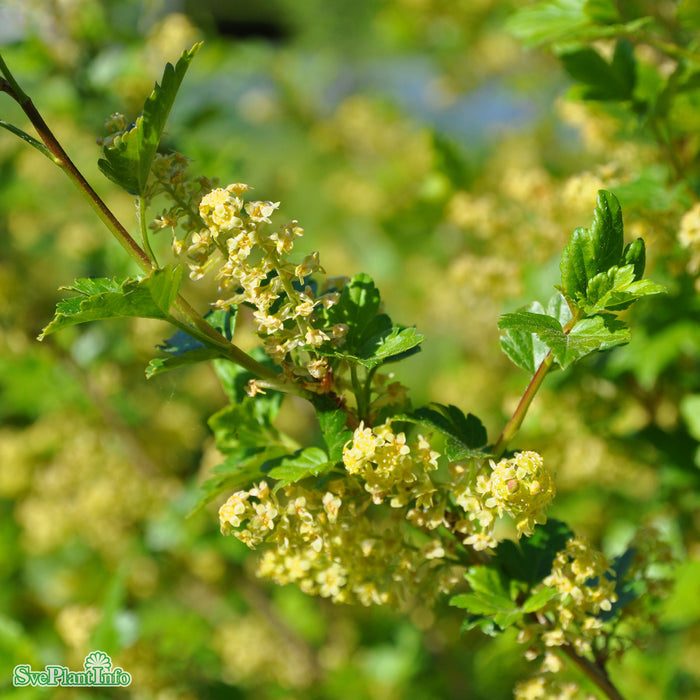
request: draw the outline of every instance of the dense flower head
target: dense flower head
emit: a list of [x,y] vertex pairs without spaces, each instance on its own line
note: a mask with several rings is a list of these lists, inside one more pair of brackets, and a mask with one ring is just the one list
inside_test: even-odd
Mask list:
[[487,506],[496,508],[499,514],[507,513],[515,519],[519,534],[532,535],[535,523],[546,523],[544,511],[556,495],[552,475],[544,467],[543,461],[540,455],[532,451],[518,453],[511,459],[502,459],[496,464],[492,463],[492,471],[489,488],[491,496],[486,502]]
[[396,603],[422,590],[422,596],[436,596],[452,589],[461,580],[461,569],[445,559],[447,552],[433,541],[421,549],[409,545],[389,521],[385,522],[367,516],[369,502],[364,491],[343,481],[332,481],[325,492],[313,491],[296,484],[275,492],[264,481],[250,489],[233,493],[219,511],[222,532],[232,534],[251,548],[265,544],[258,566],[258,574],[280,584],[295,583],[305,593],[329,598],[338,603],[358,602],[364,605]]
[[456,528],[463,536],[463,543],[477,550],[491,550],[497,545],[495,529],[498,519],[507,514],[515,520],[518,537],[533,534],[535,524],[546,522],[545,511],[555,494],[553,478],[550,472],[545,469],[541,456],[534,452],[520,452],[510,459],[503,459],[498,462],[480,463],[473,465],[454,464],[451,468],[453,477],[453,499],[464,515],[456,524]]
[[218,285],[218,297],[213,305],[218,308],[248,304],[254,308],[253,318],[267,354],[282,367],[285,373],[314,391],[328,391],[332,383],[320,381],[329,374],[320,368],[324,361],[317,351],[324,344],[343,345],[348,326],[336,323],[328,328],[324,311],[336,304],[340,296],[338,286],[318,292],[310,279],[323,272],[318,255],[315,251],[296,263],[288,259],[296,240],[305,232],[295,219],[276,227],[272,218],[280,206],[279,202],[245,199],[252,187],[244,183],[233,183],[221,188],[207,179],[190,180],[186,173],[188,162],[181,154],[156,155],[147,199],[163,194],[175,203],[164,211],[149,225],[154,231],[172,229],[174,253],[187,256],[191,279],[198,280],[213,271]]
[[352,440],[343,448],[343,462],[347,472],[360,478],[364,484],[364,488],[371,494],[373,502],[378,504],[388,500],[392,507],[404,507],[414,500],[420,506],[431,506],[436,489],[429,478],[428,473],[437,469],[438,452],[432,450],[425,438],[419,435],[415,442],[409,444],[403,432],[396,434],[391,429],[391,424],[388,422],[380,426],[372,428],[361,425],[355,430]]

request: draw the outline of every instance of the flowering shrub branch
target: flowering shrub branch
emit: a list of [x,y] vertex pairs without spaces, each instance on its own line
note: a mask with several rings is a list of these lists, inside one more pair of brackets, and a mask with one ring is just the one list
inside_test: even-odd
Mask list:
[[[19,103],[36,129],[41,142],[12,126],[1,124],[50,157],[80,189],[106,226],[146,274],[127,280],[80,279],[67,288],[78,295],[61,302],[41,338],[69,325],[128,315],[166,320],[178,329],[147,368],[148,377],[201,361],[213,361],[230,403],[209,420],[224,460],[205,487],[200,507],[224,493],[229,495],[219,510],[220,529],[260,552],[258,574],[280,584],[295,583],[305,592],[341,603],[400,606],[417,597],[430,601],[451,593],[451,605],[465,611],[465,628],[478,627],[490,635],[515,626],[528,659],[541,659],[540,675],[516,687],[516,698],[573,697],[573,686],[560,683],[556,675],[568,657],[608,698],[621,698],[606,672],[607,661],[633,643],[626,631],[651,608],[637,605],[643,596],[661,597],[668,581],[646,577],[653,564],[671,559],[664,549],[635,543],[612,562],[564,524],[546,517],[555,493],[554,479],[539,453],[508,450],[547,374],[555,368],[565,369],[585,356],[628,342],[631,333],[618,314],[643,297],[662,293],[664,288],[644,278],[645,246],[641,238],[624,245],[622,211],[614,193],[600,190],[590,228],[576,228],[561,257],[561,281],[546,306],[537,302],[500,318],[503,352],[532,377],[513,416],[492,445],[480,420],[452,405],[411,406],[407,388],[393,379],[388,366],[418,352],[424,337],[413,328],[397,324],[382,310],[380,293],[367,275],[325,280],[318,253],[293,261],[294,242],[304,233],[297,219],[276,223],[280,202],[251,199],[249,185],[190,177],[188,160],[179,153],[161,154],[157,149],[172,104],[189,65],[199,48],[198,44],[167,68],[132,127],[121,114],[110,118],[99,165],[104,175],[137,198],[140,246],[87,183],[1,60],[2,90]],[[219,285],[207,316],[200,315],[180,294],[184,266],[158,264],[148,237],[170,230],[173,254],[183,260],[193,282],[211,273]],[[299,446],[274,425],[283,393],[299,394],[313,404],[324,446]],[[248,355],[232,342],[237,320],[243,310],[252,317],[261,346]],[[148,209],[164,197],[169,204],[148,223]]]

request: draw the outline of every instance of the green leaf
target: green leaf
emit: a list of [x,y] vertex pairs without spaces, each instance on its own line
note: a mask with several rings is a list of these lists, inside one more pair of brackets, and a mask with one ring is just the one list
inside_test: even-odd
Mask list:
[[507,23],[507,29],[529,47],[573,37],[591,24],[591,19],[585,12],[586,0],[548,0],[523,9],[512,16]]
[[52,333],[70,326],[91,321],[123,317],[141,317],[168,320],[169,310],[177,295],[182,278],[183,271],[181,267],[168,266],[154,271],[145,278],[118,281],[101,278],[95,279],[78,279],[71,285],[62,289],[75,292],[79,295],[59,302],[54,318],[39,336],[40,340]]
[[499,543],[494,556],[494,562],[507,578],[512,580],[521,581],[532,587],[540,582],[551,573],[552,564],[557,554],[565,548],[567,541],[575,535],[564,522],[549,518],[545,525],[537,525],[532,536],[528,538],[523,538],[517,542],[510,540],[504,540]]
[[212,470],[211,477],[204,482],[201,487],[202,494],[192,511],[188,514],[189,518],[223,493],[232,492],[246,487],[256,480],[264,476],[263,472],[267,463],[278,459],[288,454],[288,449],[279,445],[274,445],[251,451],[237,451],[228,455],[225,461]]
[[555,353],[555,358],[563,369],[579,359],[592,352],[606,350],[621,344],[629,342],[630,336],[629,328],[622,322],[617,320],[610,314],[601,314],[592,317],[583,319],[576,324],[568,335],[566,349],[561,353]]
[[636,240],[628,244],[623,252],[622,261],[622,265],[632,265],[634,273],[634,281],[641,280],[645,269],[646,258],[645,245],[643,238],[637,238]]
[[635,18],[625,23],[618,23],[621,18],[611,0],[545,0],[530,7],[524,8],[512,16],[507,23],[507,29],[524,43],[528,47],[559,42],[586,41],[632,35],[644,26],[653,22],[653,18],[646,16]]
[[[146,377],[150,379],[156,375],[185,366],[197,363],[221,358],[221,354],[218,350],[206,347],[203,343],[182,330],[178,331],[165,341],[159,348],[172,357],[156,358],[150,361],[146,369]],[[232,339],[237,313],[237,307],[232,309],[211,311],[205,315],[205,320],[229,340]],[[221,360],[230,364],[230,361]]]
[[424,337],[413,328],[393,324],[390,318],[385,314],[378,313],[380,306],[380,295],[371,278],[365,274],[358,274],[343,288],[338,302],[326,312],[329,325],[343,323],[349,326],[342,351],[332,350],[321,354],[364,365],[368,370],[384,363],[399,360],[417,352]]
[[[346,336],[346,347],[350,353],[355,353],[362,345],[368,336],[367,329],[372,324],[377,324],[376,318],[380,304],[380,294],[371,278],[367,274],[362,273],[356,275],[346,284],[341,293],[338,302],[327,311],[330,324],[343,323],[348,324],[348,332]],[[385,327],[391,326],[387,316],[384,323]],[[369,335],[369,338],[376,333],[378,329],[374,328]]]
[[184,51],[176,65],[167,64],[160,84],[156,83],[153,91],[144,104],[143,111],[131,129],[116,137],[112,144],[104,148],[104,158],[98,161],[99,168],[108,178],[132,194],[143,195],[145,190],[153,159],[155,155],[169,114],[180,86],[190,63],[202,44],[196,44],[189,50]]
[[585,297],[589,280],[601,272],[606,272],[610,267],[619,263],[623,252],[623,226],[621,209],[618,201],[612,193],[602,190],[598,194],[591,229],[577,228],[574,232],[570,241],[563,251],[560,266],[563,293],[570,299],[579,300]]
[[544,360],[552,347],[557,346],[560,350],[568,343],[562,328],[571,318],[571,312],[565,298],[558,291],[549,301],[546,311],[539,302],[535,302],[514,313],[503,315],[499,321],[499,328],[506,331],[501,338],[501,347],[508,357],[519,367],[533,375]]
[[220,357],[221,353],[217,350],[209,348],[199,348],[188,352],[182,355],[164,358],[155,358],[150,361],[145,370],[146,378],[149,379],[157,375],[186,366],[215,359]]
[[[240,403],[249,397],[246,391],[249,381],[257,377],[249,371],[237,364],[225,359],[213,361],[214,368],[221,382],[224,391],[232,403]],[[261,347],[256,347],[248,354],[256,361],[271,369],[275,367],[274,363]],[[260,395],[255,398],[265,401],[266,397],[275,396],[279,399],[279,392],[266,391],[265,395]],[[218,329],[226,335],[225,329]]]
[[627,307],[634,301],[642,297],[662,293],[666,290],[663,286],[648,280],[636,279],[635,267],[631,264],[623,267],[612,267],[606,272],[598,274],[589,281],[585,302],[583,306],[584,311],[589,314],[598,313],[607,310],[621,310]]
[[466,576],[473,592],[455,596],[451,598],[450,605],[466,610],[473,615],[484,616],[492,619],[502,630],[518,621],[522,616],[522,612],[515,602],[511,599],[504,580],[499,571],[489,566],[472,567],[467,571]]
[[619,22],[621,18],[618,10],[615,4],[614,0],[586,0],[584,8],[584,12],[592,21],[605,24],[610,24]]
[[281,460],[280,464],[269,471],[267,475],[279,481],[275,486],[275,491],[287,485],[311,476],[318,476],[334,467],[335,462],[329,460],[329,456],[321,449],[317,447],[309,447]]
[[[368,369],[390,362],[401,360],[419,351],[419,344],[423,342],[424,336],[416,331],[414,327],[403,327],[397,325],[380,331],[376,334],[365,339],[361,346],[353,353],[342,351],[331,351],[323,354],[343,360],[362,365]],[[386,316],[380,315],[374,318],[379,319]]]
[[632,99],[636,81],[636,66],[632,45],[627,41],[621,40],[617,43],[611,64],[605,61],[595,49],[588,47],[573,49],[565,49],[559,53],[559,57],[566,72],[575,80],[583,85],[582,98],[588,100],[610,101],[609,100],[623,101]]
[[343,447],[352,437],[352,431],[345,428],[347,417],[346,412],[339,408],[327,395],[320,395],[312,400],[317,414],[322,435],[328,451],[329,459],[335,462],[341,461]]
[[44,144],[25,132],[23,130],[4,120],[0,119],[0,127],[4,128],[12,133],[39,151],[53,162],[55,162],[53,156]]
[[521,607],[522,612],[527,614],[539,611],[551,600],[558,595],[558,591],[556,588],[544,587],[525,600]]
[[521,310],[516,312],[502,315],[499,320],[498,329],[534,334],[547,347],[561,352],[565,350],[567,341],[561,325],[558,320],[544,313],[537,313]]
[[217,448],[225,454],[236,452],[242,449],[259,448],[275,445],[285,445],[282,435],[272,424],[279,410],[282,398],[280,392],[269,392],[264,395],[254,397],[247,397],[239,403],[228,405],[211,416],[208,421],[209,426],[215,436]]
[[485,446],[487,439],[487,433],[481,421],[471,413],[465,416],[459,408],[453,405],[444,405],[437,403],[432,403],[428,406],[419,408],[409,415],[397,415],[396,419],[425,425],[439,432],[447,437],[446,446],[446,453],[448,458],[453,461],[476,455],[483,456],[483,452],[479,448]]

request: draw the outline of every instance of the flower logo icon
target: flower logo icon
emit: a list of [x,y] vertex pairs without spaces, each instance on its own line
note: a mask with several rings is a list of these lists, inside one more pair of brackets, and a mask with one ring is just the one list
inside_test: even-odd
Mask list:
[[84,668],[87,672],[92,669],[98,669],[108,672],[111,670],[112,665],[111,658],[105,653],[101,651],[93,651],[85,657],[84,664]]

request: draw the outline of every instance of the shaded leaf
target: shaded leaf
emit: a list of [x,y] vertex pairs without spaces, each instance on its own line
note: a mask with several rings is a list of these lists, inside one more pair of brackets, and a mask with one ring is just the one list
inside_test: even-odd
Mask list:
[[502,630],[518,621],[522,616],[522,612],[516,603],[511,599],[505,582],[499,571],[489,566],[470,567],[465,575],[473,592],[453,596],[450,600],[450,605],[465,610],[473,615],[485,616],[493,620]]
[[204,482],[201,487],[201,495],[194,508],[188,515],[189,518],[221,494],[235,491],[246,487],[256,480],[261,478],[266,464],[289,453],[285,446],[275,445],[247,452],[242,451],[229,454],[225,461],[212,470],[211,477]]
[[551,573],[553,560],[559,552],[565,549],[567,541],[575,535],[565,523],[554,519],[548,519],[547,523],[536,526],[533,535],[528,538],[523,538],[517,542],[510,540],[504,540],[498,544],[493,561],[498,567],[510,579],[524,582],[533,587]]
[[[146,369],[146,377],[151,378],[159,374],[185,366],[197,363],[221,358],[221,354],[218,350],[207,347],[200,341],[182,330],[179,330],[157,347],[172,357],[156,358],[150,361]],[[232,309],[211,311],[204,316],[205,320],[229,340],[232,339],[236,319],[237,309]]]
[[466,415],[457,407],[453,405],[444,405],[437,403],[432,403],[428,406],[419,408],[409,415],[397,415],[396,419],[425,425],[447,436],[446,453],[450,460],[457,460],[476,455],[484,456],[479,449],[487,443],[487,433],[481,421],[471,413]]
[[208,421],[209,426],[215,436],[217,448],[222,452],[226,454],[249,448],[264,448],[269,446],[285,444],[280,432],[271,424],[279,411],[282,398],[280,392],[269,392],[263,395],[253,398],[247,397],[241,402],[228,405],[210,417]]

